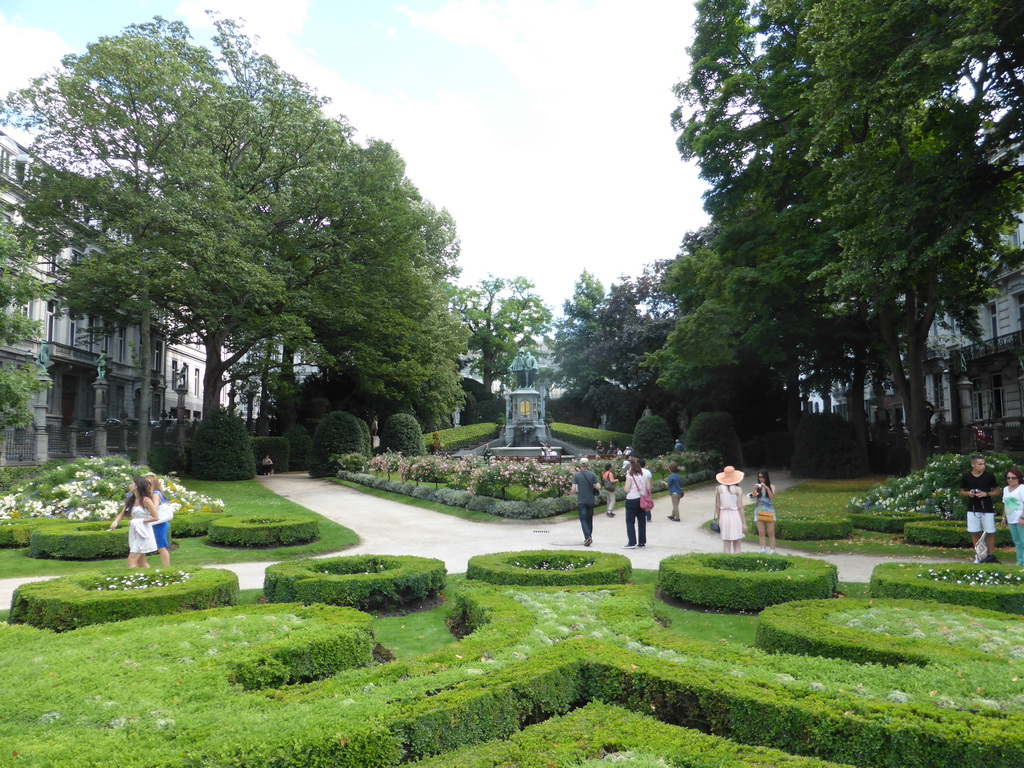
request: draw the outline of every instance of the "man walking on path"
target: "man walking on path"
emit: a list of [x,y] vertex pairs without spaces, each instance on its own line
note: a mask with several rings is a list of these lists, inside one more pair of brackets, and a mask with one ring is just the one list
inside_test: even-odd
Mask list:
[[971,471],[962,475],[960,495],[968,499],[967,526],[977,551],[978,543],[983,531],[986,537],[987,557],[975,557],[975,562],[995,562],[995,512],[992,498],[997,497],[1001,494],[993,472],[986,470],[986,462],[983,456],[974,456],[971,460]]
[[580,459],[580,470],[572,477],[572,490],[577,496],[580,522],[584,538],[584,546],[592,545],[593,521],[595,502],[595,493],[601,488],[597,477],[589,468],[589,459],[584,457]]

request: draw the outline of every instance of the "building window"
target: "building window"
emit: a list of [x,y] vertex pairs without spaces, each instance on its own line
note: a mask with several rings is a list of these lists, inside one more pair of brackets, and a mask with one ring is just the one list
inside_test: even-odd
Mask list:
[[989,305],[988,309],[990,317],[990,327],[991,339],[994,340],[998,337],[998,318],[996,306],[994,303]]
[[74,316],[69,316],[68,342],[69,346],[74,347],[76,346],[79,339],[79,327],[80,319]]
[[152,370],[157,372],[162,371],[163,353],[163,344],[162,340],[153,337],[152,344]]
[[945,407],[945,396],[943,382],[943,373],[936,373],[932,375],[933,383],[933,401],[936,411],[943,411]]
[[992,418],[1002,418],[1004,414],[1004,408],[1003,406],[1004,400],[1003,379],[1002,374],[992,374],[991,415]]
[[46,338],[47,342],[53,342],[55,339],[56,323],[56,303],[52,301],[47,301],[45,326]]
[[194,371],[194,395],[198,397],[199,393],[200,381],[200,371],[197,366]]
[[984,393],[981,387],[981,383],[980,379],[972,379],[972,386],[973,419],[977,421],[981,421],[985,419],[984,397]]
[[126,328],[123,326],[119,326],[117,330],[116,347],[116,360],[120,362],[126,362],[127,354],[127,349]]

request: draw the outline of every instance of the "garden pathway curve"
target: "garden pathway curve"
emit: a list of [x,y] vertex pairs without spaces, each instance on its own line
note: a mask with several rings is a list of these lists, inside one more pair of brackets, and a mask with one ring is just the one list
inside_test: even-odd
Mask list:
[[[586,552],[578,519],[527,520],[500,520],[473,522],[449,515],[380,498],[325,479],[313,479],[304,474],[292,473],[256,478],[270,490],[357,532],[361,542],[337,555],[372,554],[417,555],[442,559],[450,573],[465,573],[469,558],[478,554],[535,549],[562,549]],[[680,504],[681,523],[666,519],[672,503],[667,496],[655,499],[652,522],[648,524],[646,548],[627,550],[621,548],[626,542],[624,509],[619,504],[614,518],[605,517],[603,506],[596,512],[593,550],[626,554],[635,568],[656,569],[662,559],[672,554],[723,551],[720,538],[703,527],[714,515],[714,483],[688,491]],[[867,582],[875,565],[891,559],[851,554],[815,555],[836,564],[842,581]],[[211,566],[236,571],[243,589],[262,588],[266,561]],[[0,579],[0,606],[9,606],[14,591],[19,584],[40,579]],[[786,472],[773,472],[773,480],[780,491],[796,484]],[[757,551],[756,543],[744,542],[744,551]],[[780,554],[801,555],[800,551],[779,548]],[[902,558],[905,562],[940,562],[920,559]]]

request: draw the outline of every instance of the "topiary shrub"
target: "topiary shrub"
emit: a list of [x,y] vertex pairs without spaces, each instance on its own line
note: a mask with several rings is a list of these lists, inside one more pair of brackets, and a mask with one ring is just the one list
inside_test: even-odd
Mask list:
[[224,546],[248,548],[282,546],[307,543],[319,539],[319,516],[312,513],[288,515],[284,517],[248,516],[223,517],[210,523],[208,530],[208,543]]
[[740,442],[734,427],[732,416],[726,412],[704,412],[694,417],[686,434],[685,443],[687,449],[692,451],[717,452],[724,465],[743,466],[744,462]]
[[447,573],[444,561],[412,556],[363,555],[322,559],[310,559],[273,564],[265,572],[264,593],[268,602],[300,602],[305,604],[320,603],[353,607],[362,610],[390,609],[435,596],[445,588]]
[[148,465],[154,473],[161,474],[176,473],[188,466],[185,453],[181,448],[174,446],[151,446],[148,455]]
[[70,560],[90,560],[126,557],[129,552],[127,528],[113,531],[109,530],[109,522],[97,522],[73,523],[65,522],[61,525],[50,525],[36,528],[32,531],[27,555],[32,558]]
[[251,439],[241,419],[221,408],[210,413],[198,424],[192,444],[192,476],[201,480],[245,480],[255,477],[255,460]]
[[61,632],[93,624],[115,622],[143,616],[159,615],[231,605],[237,602],[239,589],[238,578],[232,571],[207,568],[163,568],[159,569],[122,570],[96,574],[70,576],[22,585],[16,590],[12,600],[10,623],[25,623],[39,628]]
[[310,477],[325,477],[335,475],[338,469],[337,464],[332,460],[332,456],[353,453],[369,454],[367,443],[360,425],[361,420],[349,413],[336,411],[327,415],[320,423],[313,438],[309,471]]
[[297,425],[283,434],[289,444],[289,458],[288,471],[308,471],[313,442],[312,437],[307,429],[303,426]]
[[791,468],[792,476],[831,479],[859,477],[867,473],[866,459],[858,447],[851,426],[838,414],[804,414],[797,427]]
[[673,449],[673,439],[667,423],[662,417],[655,415],[642,417],[637,423],[632,438],[632,446],[636,454],[642,457],[654,457],[667,453]]
[[541,550],[537,551],[505,552],[474,556],[468,561],[466,578],[495,584],[527,586],[601,585],[626,583],[631,575],[631,562],[623,555],[594,552],[583,553]]
[[[973,548],[973,543],[972,535],[966,530],[965,522],[954,520],[942,520],[920,516],[916,520],[904,522],[904,542],[908,544],[957,548]],[[1000,527],[996,529],[995,540],[997,546],[1012,546],[1013,542],[1009,529]]]
[[660,562],[658,586],[663,593],[687,603],[732,610],[758,611],[770,605],[796,600],[832,597],[838,584],[836,565],[819,559],[748,554],[693,554],[669,556]]
[[273,462],[273,472],[285,472],[290,466],[290,443],[285,437],[253,437],[252,441],[254,457],[257,463],[261,461],[268,454]]
[[381,434],[381,450],[405,454],[407,456],[418,456],[426,453],[423,436],[419,423],[413,415],[405,413],[396,413],[388,417],[384,424]]
[[881,563],[873,569],[869,585],[869,595],[873,598],[912,599],[962,605],[1014,614],[1024,614],[1024,577],[1018,567],[992,564],[937,563],[929,565],[910,563]]

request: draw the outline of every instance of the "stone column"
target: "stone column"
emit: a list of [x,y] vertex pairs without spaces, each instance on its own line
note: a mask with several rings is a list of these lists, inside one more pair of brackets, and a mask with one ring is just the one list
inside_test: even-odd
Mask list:
[[0,467],[6,466],[6,427],[0,427]]
[[[44,464],[48,459],[47,408],[47,392],[45,388],[36,395],[33,408],[34,414],[35,460],[37,464]],[[49,377],[41,373],[36,377],[41,381],[49,381]]]
[[94,396],[94,409],[95,435],[94,450],[97,456],[102,457],[108,455],[106,421],[108,414],[107,398],[110,383],[104,378],[98,378],[93,382]]

